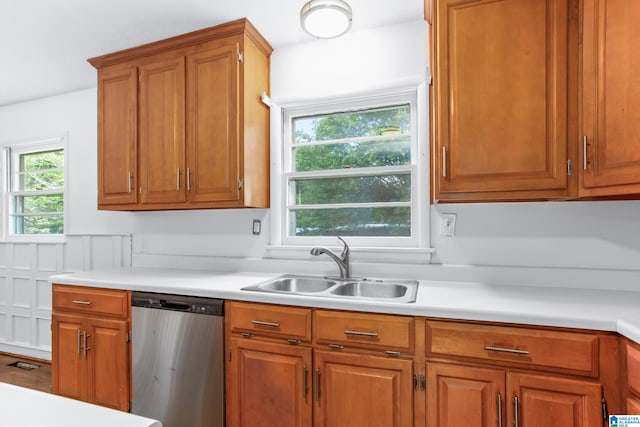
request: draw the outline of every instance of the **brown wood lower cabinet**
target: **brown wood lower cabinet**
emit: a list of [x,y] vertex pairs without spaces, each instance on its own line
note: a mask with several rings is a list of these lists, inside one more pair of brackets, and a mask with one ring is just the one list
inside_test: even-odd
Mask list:
[[[227,426],[240,427],[306,427],[412,427],[414,418],[413,403],[414,398],[413,355],[399,353],[386,347],[388,339],[396,344],[399,338],[388,332],[387,328],[397,329],[396,319],[412,319],[404,324],[408,330],[399,334],[406,339],[413,336],[413,318],[409,317],[294,308],[273,305],[229,302],[226,308],[227,335],[229,352],[227,374]],[[320,333],[311,335],[311,314]],[[337,326],[328,329],[324,324],[327,319],[337,320]]]
[[312,398],[310,392],[310,374],[312,366],[312,349],[307,347],[234,337],[231,341],[232,364],[228,377],[230,394],[228,398],[227,425],[238,427],[270,427],[274,426],[287,427],[310,426],[312,417]]
[[[226,309],[228,361],[227,372],[227,427],[266,427],[275,426],[320,427],[594,427],[604,426],[607,403],[612,414],[624,411],[621,397],[618,336],[609,333],[554,328],[428,319],[409,316],[365,313],[228,301]],[[640,383],[639,350],[629,346],[623,353],[629,357],[627,408],[633,408],[640,399],[634,388]]]
[[519,425],[526,426],[569,426],[580,427],[597,426],[602,424],[601,403],[602,393],[600,384],[594,382],[549,375],[518,372],[475,366],[435,363],[427,363],[427,383],[431,385],[427,390],[427,427],[464,427],[505,426]]
[[315,361],[314,379],[315,395],[315,427],[370,427],[374,426],[385,427],[409,427],[413,425],[413,364],[412,360],[388,358],[366,354],[353,354],[330,351],[316,351],[314,355]]
[[129,329],[128,305],[129,293],[125,291],[99,290],[69,286],[53,285],[52,343],[52,389],[55,394],[125,411],[129,410],[131,395]]

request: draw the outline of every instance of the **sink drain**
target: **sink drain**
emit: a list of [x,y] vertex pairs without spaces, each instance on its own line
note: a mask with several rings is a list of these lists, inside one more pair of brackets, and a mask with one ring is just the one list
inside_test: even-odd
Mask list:
[[21,361],[17,361],[12,363],[11,363],[7,366],[15,367],[26,370],[31,370],[36,369],[40,367],[40,365],[35,364]]

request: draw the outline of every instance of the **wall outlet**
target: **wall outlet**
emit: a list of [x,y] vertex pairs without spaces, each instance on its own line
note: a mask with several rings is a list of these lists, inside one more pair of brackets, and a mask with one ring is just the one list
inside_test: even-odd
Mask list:
[[441,235],[449,237],[454,236],[455,232],[456,222],[456,214],[450,213],[443,213],[441,216]]

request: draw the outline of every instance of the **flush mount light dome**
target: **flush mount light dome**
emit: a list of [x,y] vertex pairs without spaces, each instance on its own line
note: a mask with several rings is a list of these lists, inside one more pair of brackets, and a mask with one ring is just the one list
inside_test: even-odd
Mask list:
[[350,29],[352,21],[352,11],[350,6],[343,0],[312,0],[304,5],[300,13],[301,25],[304,30],[309,34],[318,38],[333,38],[341,36]]

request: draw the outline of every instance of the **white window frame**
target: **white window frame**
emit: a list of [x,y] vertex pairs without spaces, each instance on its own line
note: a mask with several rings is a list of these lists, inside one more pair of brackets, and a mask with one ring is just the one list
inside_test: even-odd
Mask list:
[[[2,163],[4,168],[2,187],[3,191],[2,204],[2,235],[3,241],[14,242],[63,242],[65,234],[68,229],[67,212],[68,208],[67,185],[68,180],[67,165],[68,152],[66,135],[49,137],[6,143],[2,145]],[[13,234],[12,214],[14,197],[17,193],[14,189],[12,180],[15,175],[14,171],[19,165],[19,159],[20,155],[45,151],[62,149],[64,153],[64,162],[63,171],[65,182],[62,192],[64,201],[63,218],[64,234]]]
[[[272,121],[272,192],[271,211],[272,217],[271,244],[267,249],[271,257],[296,258],[307,257],[309,248],[316,246],[336,247],[340,245],[335,236],[288,236],[287,177],[292,173],[291,146],[292,119],[296,117],[371,109],[387,106],[409,104],[411,109],[411,164],[406,167],[411,172],[411,237],[367,237],[351,236],[345,237],[354,252],[382,254],[386,260],[398,262],[429,262],[430,254],[434,251],[430,248],[429,223],[430,198],[428,171],[428,110],[427,87],[424,83],[417,86],[395,89],[346,98],[292,102],[281,106],[274,105],[271,109]],[[374,255],[370,259],[381,259]]]

